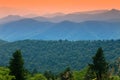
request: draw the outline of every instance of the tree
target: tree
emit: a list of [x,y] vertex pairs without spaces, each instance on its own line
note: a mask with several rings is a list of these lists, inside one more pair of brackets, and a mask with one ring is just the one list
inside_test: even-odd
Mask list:
[[15,79],[13,80],[24,80],[24,66],[23,68],[24,62],[22,58],[21,52],[22,51],[18,50],[14,53],[13,52],[13,57],[11,59],[9,63],[10,75],[14,75],[15,77]]
[[32,75],[36,74],[37,73],[38,73],[37,69],[35,67],[32,72]]
[[0,80],[11,80],[15,78],[15,76],[9,75],[10,70],[8,68],[4,67],[0,67]]
[[102,47],[98,48],[97,52],[93,58],[93,64],[91,64],[89,65],[94,72],[95,72],[97,80],[104,80],[105,77],[109,75],[106,75],[108,71],[108,64],[105,59],[102,48],[100,48]]
[[87,68],[87,69],[86,73],[84,77],[84,80],[92,80],[96,78],[95,72],[93,71],[92,70],[90,66]]
[[[86,74],[88,69],[88,67],[85,67],[85,68],[79,71],[73,71],[74,80],[84,80]],[[88,80],[87,78],[86,80]]]
[[66,68],[64,72],[60,74],[61,78],[61,80],[73,80],[74,78],[73,79],[73,74],[70,68],[68,68],[70,67]]
[[48,80],[55,80],[55,75],[50,71],[46,71],[45,70],[44,75],[47,79]]
[[34,76],[28,78],[27,80],[48,80],[45,78],[46,77],[41,74],[36,73],[38,74],[34,74]]

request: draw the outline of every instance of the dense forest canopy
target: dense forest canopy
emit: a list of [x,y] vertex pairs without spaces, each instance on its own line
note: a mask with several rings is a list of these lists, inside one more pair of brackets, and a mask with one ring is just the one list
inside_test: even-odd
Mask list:
[[[58,72],[63,70],[67,67],[71,67],[71,69],[76,70],[80,70],[84,68],[84,67],[88,65],[89,62],[90,64],[92,60],[91,57],[92,56],[96,53],[97,48],[101,47],[103,48],[106,59],[111,62],[118,58],[120,55],[120,40],[106,40],[100,41],[102,40],[92,41],[73,41],[63,40],[53,41],[35,40],[22,40],[24,41],[20,41],[10,42],[0,41],[0,65],[3,66],[7,66],[8,64],[8,62],[13,52],[14,52],[18,49],[20,49],[22,52],[23,57],[25,61],[25,67],[30,70],[32,71],[32,70],[36,69],[41,72],[43,72],[46,70],[50,70],[54,72]],[[1,43],[3,42],[4,44]]]

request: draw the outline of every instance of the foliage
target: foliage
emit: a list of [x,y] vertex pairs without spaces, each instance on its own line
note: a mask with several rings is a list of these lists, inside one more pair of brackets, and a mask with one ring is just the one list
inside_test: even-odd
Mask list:
[[86,72],[86,73],[84,77],[84,80],[92,80],[96,78],[96,76],[95,71],[94,73],[90,67],[89,65]]
[[28,80],[47,80],[42,74],[36,73],[38,74],[35,74],[27,79]]
[[25,64],[25,68],[26,68],[32,72],[35,69],[37,69],[38,72],[50,71],[55,72],[61,72],[65,67],[70,66],[72,70],[80,70],[87,66],[88,64],[92,62],[91,56],[94,56],[96,51],[99,47],[102,47],[104,51],[105,57],[107,61],[111,62],[113,61],[120,56],[120,40],[107,40],[99,41],[101,40],[95,41],[73,41],[63,40],[53,41],[35,40],[22,40],[24,41],[9,42],[0,46],[0,64],[1,66],[5,66],[9,64],[9,60],[11,55],[13,54],[16,49],[20,49],[22,52],[22,53],[24,60]]
[[84,80],[86,74],[88,69],[88,67],[85,68],[80,71],[74,71],[73,74],[74,80]]
[[15,78],[15,76],[13,76],[9,75],[10,71],[8,68],[4,67],[0,67],[0,80],[11,80]]
[[102,48],[98,48],[97,52],[93,58],[93,64],[91,64],[89,65],[91,69],[91,71],[92,69],[94,73],[95,72],[97,80],[104,80],[104,77],[109,75],[107,75],[108,73],[108,64],[105,59]]
[[[112,67],[111,66],[115,69],[117,65],[116,73],[117,72],[119,72],[119,65],[120,61],[119,57],[115,62],[115,65],[111,64],[113,65],[108,65],[107,61],[106,63],[106,58],[104,56],[102,48],[100,46],[97,51],[95,55],[92,59],[93,59],[93,63],[83,69],[79,71],[79,70],[74,71],[73,68],[71,71],[70,67],[67,68],[61,73],[60,74],[60,76],[57,76],[58,73],[54,74],[53,71],[45,71],[44,75],[39,73],[37,68],[34,68],[32,73],[31,74],[28,70],[24,69],[23,64],[24,66],[24,62],[22,58],[21,52],[22,51],[18,50],[17,51],[13,53],[13,57],[10,59],[10,63],[9,68],[4,67],[0,67],[0,80],[120,80],[119,73],[117,74],[112,74],[113,73],[111,68],[108,67],[108,66]],[[110,74],[111,72],[111,75],[109,74],[108,73],[108,69]],[[59,41],[62,42],[62,40]]]
[[120,57],[118,58],[110,64],[111,74],[112,75],[119,75],[120,77]]
[[117,76],[112,76],[111,75],[110,80],[120,80],[120,77],[116,75]]
[[48,80],[55,80],[56,76],[50,71],[46,71],[45,70],[44,75],[47,79]]
[[74,78],[73,77],[73,73],[69,67],[67,67],[64,72],[63,71],[60,75],[61,80],[73,80]]
[[13,57],[11,58],[9,67],[10,71],[10,75],[14,75],[15,76],[15,80],[24,80],[24,66],[23,68],[24,62],[22,58],[21,52],[22,51],[18,50],[14,53],[13,52]]

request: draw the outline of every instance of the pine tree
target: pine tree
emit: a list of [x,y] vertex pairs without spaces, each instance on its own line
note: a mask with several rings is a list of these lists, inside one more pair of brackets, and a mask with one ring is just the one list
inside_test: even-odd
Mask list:
[[[104,80],[104,78],[108,75],[106,75],[108,71],[108,64],[105,59],[102,48],[98,48],[97,52],[93,58],[93,64],[91,64],[89,65],[94,72],[95,72],[97,80]],[[107,80],[106,78],[105,80]]]
[[24,62],[22,58],[21,52],[22,51],[18,50],[14,53],[13,52],[13,57],[11,59],[9,63],[10,75],[14,75],[15,77],[15,79],[13,80],[24,80],[24,66],[23,68]]

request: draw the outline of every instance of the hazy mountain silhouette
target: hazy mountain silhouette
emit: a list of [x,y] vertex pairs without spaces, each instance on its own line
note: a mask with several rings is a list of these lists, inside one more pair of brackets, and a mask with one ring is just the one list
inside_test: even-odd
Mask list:
[[39,22],[35,20],[31,19],[23,19],[21,20],[12,22],[5,24],[0,25],[0,38],[6,40],[14,40],[29,39],[27,38],[32,39],[32,35],[33,36],[37,34],[40,34],[51,27],[52,23],[46,22]]
[[46,14],[42,16],[50,18],[53,17],[60,16],[64,16],[66,14],[58,12],[56,13]]
[[[59,13],[49,14],[42,16],[37,16],[37,14],[35,18],[34,16],[36,15],[28,15],[24,16],[24,18],[28,18],[28,17],[38,21],[45,22],[43,21],[47,22],[45,21],[50,22],[56,22],[58,23],[64,21],[80,22],[89,21],[119,21],[120,19],[120,10],[114,9],[110,9],[112,10],[100,10],[90,11],[82,12],[78,12],[67,14]],[[0,18],[0,23],[8,22],[17,20],[21,19],[21,17],[16,15],[9,15],[5,17],[1,19]],[[43,17],[46,16],[48,17]],[[22,18],[23,20],[23,17]]]
[[113,22],[97,21],[89,21],[77,23],[68,21],[64,21],[59,23],[43,22],[41,22],[31,19],[23,19],[21,20],[12,22],[5,24],[0,25],[0,38],[4,40],[12,41],[16,40],[31,39],[35,39],[52,40],[66,39],[71,40],[91,40],[114,39],[118,39],[120,38],[119,33],[120,35],[120,23],[118,22]]
[[[11,41],[17,40],[30,39],[35,39],[52,40],[66,39],[71,40],[93,40],[114,39],[118,39],[120,38],[119,33],[120,35],[120,11],[115,9],[111,9],[113,10],[103,10],[84,12],[80,13],[78,12],[65,15],[61,16],[58,16],[50,18],[43,17],[25,18],[20,16],[14,15],[10,15],[0,20],[0,39]],[[57,22],[58,23],[53,23],[53,22]]]
[[2,24],[15,21],[23,19],[23,17],[16,15],[9,15],[0,19],[0,24]]
[[[74,22],[80,22],[92,20],[96,21],[94,20],[99,21],[107,21],[108,19],[108,21],[112,19],[120,19],[120,11],[115,9],[111,9],[113,10],[99,10],[93,11],[83,12],[79,12],[67,14],[53,17],[51,18],[46,19],[47,21],[54,22],[61,22],[66,20]],[[34,19],[39,21],[43,21],[42,20],[42,18],[38,16],[39,17],[35,17]],[[43,19],[44,22],[46,20],[44,19]]]

